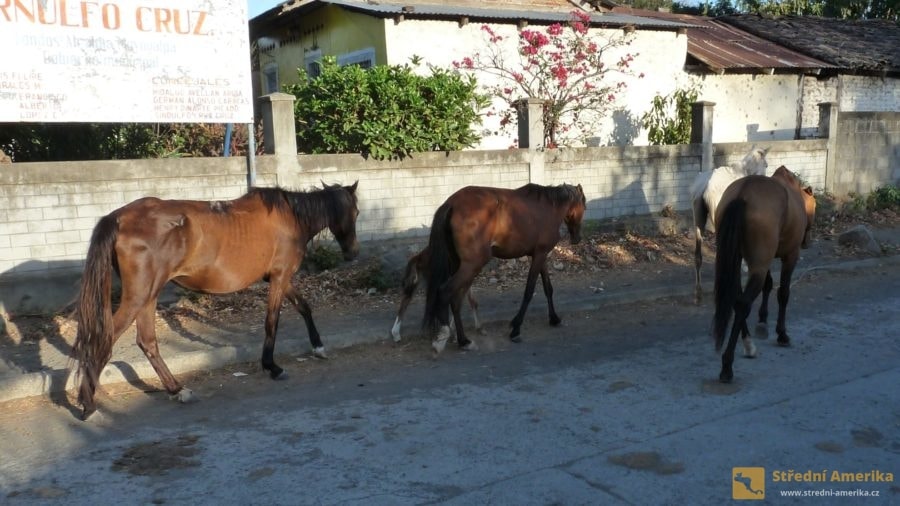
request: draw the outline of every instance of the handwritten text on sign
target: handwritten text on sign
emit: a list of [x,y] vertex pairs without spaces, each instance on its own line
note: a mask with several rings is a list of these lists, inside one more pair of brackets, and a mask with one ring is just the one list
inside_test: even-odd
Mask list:
[[115,0],[106,2],[62,0],[0,0],[0,45],[4,54],[0,68],[0,121],[23,122],[183,122],[252,123],[252,98],[245,0]]

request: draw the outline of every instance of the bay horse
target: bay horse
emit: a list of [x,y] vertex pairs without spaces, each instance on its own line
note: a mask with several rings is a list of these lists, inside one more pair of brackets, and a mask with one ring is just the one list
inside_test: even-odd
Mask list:
[[696,305],[700,303],[702,296],[700,269],[702,265],[702,235],[708,220],[712,223],[712,231],[716,231],[716,210],[722,195],[731,183],[740,178],[750,175],[765,175],[768,165],[766,158],[769,148],[762,149],[754,146],[742,160],[739,164],[719,167],[711,171],[699,172],[690,188],[695,240],[695,280],[694,297]]
[[554,308],[552,296],[553,291],[546,263],[546,258],[560,240],[560,226],[565,223],[573,245],[581,241],[581,222],[587,205],[581,185],[564,184],[556,186],[528,184],[516,189],[469,186],[456,191],[435,212],[429,238],[430,258],[428,264],[427,289],[423,327],[438,332],[431,346],[439,355],[450,336],[449,315],[451,311],[456,325],[457,345],[464,349],[476,349],[475,343],[466,338],[460,315],[462,298],[485,264],[493,257],[507,259],[531,256],[531,261],[524,294],[519,310],[511,322],[510,340],[520,342],[520,329],[526,310],[534,292],[536,280],[539,273],[548,305],[550,325],[558,325],[561,321]]
[[[719,378],[721,382],[728,383],[733,379],[733,362],[737,336],[741,332],[746,355],[753,358],[757,353],[749,334],[746,321],[756,297],[763,292],[759,316],[763,325],[767,316],[767,299],[772,287],[770,267],[774,257],[781,260],[780,285],[777,294],[779,309],[776,329],[778,346],[790,346],[790,341],[785,324],[785,315],[790,293],[790,281],[802,248],[808,248],[811,228],[815,218],[816,203],[811,187],[802,188],[799,179],[784,166],[780,166],[771,177],[752,175],[733,182],[723,194],[717,213],[718,231],[716,235],[715,288],[715,310],[713,322],[713,335],[717,352],[721,349],[732,313],[734,318],[726,349],[722,355],[722,367]],[[742,290],[740,268],[742,260],[746,262],[749,272],[746,284]]]
[[[430,260],[430,250],[428,246],[411,257],[408,261],[404,272],[404,276],[402,282],[402,291],[403,295],[391,331],[394,341],[398,343],[401,339],[401,334],[402,320],[418,286],[420,278],[428,275],[428,264]],[[481,331],[482,329],[478,316],[478,304],[470,289],[467,293],[467,299],[473,314],[474,324],[477,331]],[[451,319],[451,327],[454,323]]]
[[[303,262],[308,241],[327,227],[339,244],[346,260],[354,259],[360,250],[356,234],[357,204],[357,182],[350,186],[330,185],[307,192],[293,192],[278,188],[254,188],[238,199],[226,201],[163,200],[151,197],[136,200],[101,218],[93,231],[77,301],[77,334],[72,356],[78,360],[79,391],[78,399],[83,407],[82,419],[86,420],[96,409],[95,395],[101,373],[111,357],[113,344],[132,323],[136,322],[137,344],[147,357],[171,398],[184,402],[191,400],[193,394],[175,379],[160,355],[155,330],[155,315],[158,296],[166,283],[171,281],[187,289],[214,294],[226,294],[246,288],[261,278],[269,282],[269,290],[261,364],[273,379],[284,378],[284,370],[274,362],[274,347],[282,302],[286,297],[304,318],[314,354],[325,357],[324,347],[313,320],[309,304],[291,284],[291,278]],[[121,302],[113,314],[111,296],[113,271],[117,272],[121,281]]]

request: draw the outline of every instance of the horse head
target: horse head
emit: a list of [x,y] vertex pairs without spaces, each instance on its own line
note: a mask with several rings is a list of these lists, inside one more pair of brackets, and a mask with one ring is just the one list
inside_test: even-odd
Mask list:
[[768,165],[766,160],[766,156],[770,148],[758,148],[754,145],[748,153],[743,159],[741,163],[741,167],[746,175],[765,175]]
[[345,260],[353,260],[358,254],[360,248],[356,231],[356,221],[359,214],[356,191],[358,185],[358,181],[349,186],[334,185],[330,186],[323,184],[325,190],[329,191],[332,202],[330,206],[332,211],[329,221],[328,227],[340,246]]
[[586,199],[582,187],[579,183],[577,186],[566,185],[570,192],[569,206],[564,221],[569,232],[571,244],[578,244],[581,239],[581,226],[586,206]]
[[799,178],[792,172],[782,165],[775,172],[772,177],[780,180],[790,188],[796,191],[801,196],[804,208],[807,218],[807,223],[801,245],[802,248],[809,248],[811,228],[815,220],[816,204],[816,200],[811,186],[803,187]]

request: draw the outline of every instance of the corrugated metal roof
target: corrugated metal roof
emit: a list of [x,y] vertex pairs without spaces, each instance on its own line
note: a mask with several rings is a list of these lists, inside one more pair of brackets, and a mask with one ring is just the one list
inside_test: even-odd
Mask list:
[[[786,72],[818,73],[825,69],[835,68],[834,65],[789,49],[713,18],[698,16],[632,9],[624,8],[622,12],[626,11],[639,16],[682,22],[693,26],[687,29],[689,61],[691,58],[715,72],[745,73],[754,72],[770,73],[775,71]],[[615,12],[621,12],[618,7]]]
[[780,16],[734,15],[722,17],[723,21],[761,37],[828,62],[836,68],[856,72],[900,76],[900,24],[886,20],[848,20],[810,16]]
[[[570,19],[573,6],[567,2],[559,2],[557,7],[553,7],[553,2],[486,2],[482,1],[432,2],[425,0],[395,3],[377,2],[361,0],[296,0],[275,7],[251,20],[251,32],[254,25],[267,24],[280,18],[304,13],[329,4],[378,16],[392,17],[402,15],[409,18],[455,19],[465,17],[472,21],[505,20],[509,21],[522,20],[538,23],[566,22]],[[631,26],[641,29],[654,29],[673,30],[686,27],[683,23],[667,20],[640,17],[628,14],[610,13],[592,13],[590,17],[592,26],[626,27]]]

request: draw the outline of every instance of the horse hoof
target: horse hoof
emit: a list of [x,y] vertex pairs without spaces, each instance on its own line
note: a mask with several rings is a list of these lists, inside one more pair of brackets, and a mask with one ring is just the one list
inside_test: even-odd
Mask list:
[[172,400],[177,401],[184,404],[192,402],[197,400],[193,393],[189,388],[183,388],[174,394],[171,394],[169,398]]
[[324,347],[315,347],[312,351],[313,356],[317,358],[324,359],[328,359],[326,352]]
[[462,350],[467,351],[476,351],[478,350],[478,346],[476,345],[474,341],[469,341],[469,342],[462,346],[461,347]]
[[396,321],[391,330],[391,334],[393,338],[394,342],[400,342],[401,338],[401,332],[400,334],[401,326],[401,325],[399,321],[400,320]]
[[86,421],[96,412],[96,408],[84,408],[82,413],[81,418],[82,421]]
[[521,343],[522,340],[520,336],[518,335],[511,335],[510,338],[511,341],[515,343]]
[[720,384],[721,383],[725,384],[729,384],[732,382],[733,378],[733,374],[729,374],[721,373],[719,377]]
[[768,339],[768,328],[767,324],[763,322],[758,322],[755,328],[755,337],[761,340],[765,340]]
[[783,347],[790,347],[791,345],[790,339],[786,337],[779,337],[777,340],[777,345]]
[[557,317],[555,318],[551,318],[549,322],[551,326],[556,326],[560,325],[562,321],[561,318]]
[[286,372],[282,370],[279,374],[272,376],[272,379],[276,381],[282,381],[286,380],[290,377],[289,376]]

